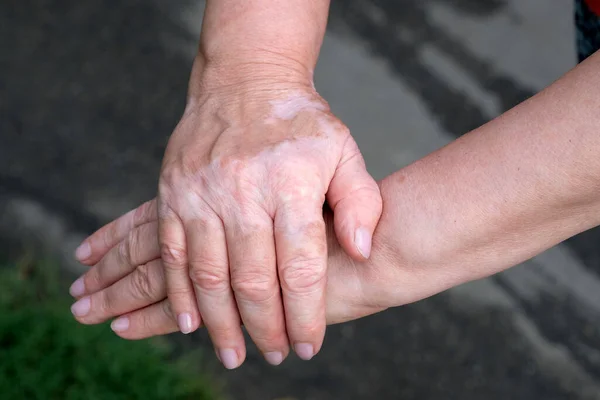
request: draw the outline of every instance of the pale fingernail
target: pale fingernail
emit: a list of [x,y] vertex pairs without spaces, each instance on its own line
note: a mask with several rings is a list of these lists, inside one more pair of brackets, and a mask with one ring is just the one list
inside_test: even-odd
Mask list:
[[306,343],[299,343],[295,344],[294,349],[297,355],[302,359],[307,361],[311,359],[314,355],[314,349],[313,345]]
[[359,252],[363,257],[367,259],[370,257],[372,239],[371,234],[365,227],[361,227],[356,230],[355,235],[355,243]]
[[89,311],[91,306],[90,298],[89,297],[85,297],[79,300],[71,306],[71,310],[72,314],[78,317],[82,317],[88,314]]
[[129,318],[127,317],[120,317],[112,322],[110,326],[111,326],[111,329],[115,332],[121,332],[126,331],[129,327]]
[[264,357],[269,364],[276,366],[280,365],[283,361],[283,354],[280,352],[269,352],[264,354]]
[[76,249],[75,256],[79,261],[83,261],[87,259],[91,256],[91,247],[88,242],[84,242]]
[[238,359],[236,351],[232,349],[223,349],[219,350],[219,358],[222,363],[226,369],[234,369],[238,367]]
[[70,287],[69,291],[70,295],[74,297],[78,297],[84,294],[85,292],[85,285],[83,277],[81,277],[75,281]]
[[185,314],[180,314],[178,317],[178,323],[180,331],[184,334],[188,334],[192,332],[192,318],[190,314],[188,313],[183,313]]

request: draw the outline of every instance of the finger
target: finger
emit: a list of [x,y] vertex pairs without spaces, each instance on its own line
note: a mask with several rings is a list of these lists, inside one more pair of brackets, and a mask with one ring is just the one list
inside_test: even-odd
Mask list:
[[230,282],[226,240],[221,219],[214,215],[205,215],[200,219],[196,219],[185,227],[188,242],[190,269],[189,273],[193,283],[198,306],[204,323],[208,330],[219,358],[227,369],[233,369],[239,367],[245,356],[246,349],[238,312]]
[[80,322],[86,324],[97,324],[105,321],[110,318],[143,308],[166,298],[166,289],[164,271],[161,260],[158,259],[137,267],[128,275],[114,284],[104,289],[82,298],[75,303],[71,309],[76,319]]
[[334,223],[336,235],[341,246],[349,255],[358,261],[369,259],[371,251],[373,234],[381,216],[382,210],[382,200],[378,185],[367,171],[363,158],[354,141],[349,141],[348,150],[345,149],[344,154],[331,182],[327,195],[328,202],[334,213]]
[[322,201],[311,206],[285,205],[277,210],[275,218],[275,239],[278,269],[286,317],[286,324],[288,335],[296,353],[301,358],[307,360],[311,358],[320,350],[325,332],[325,297],[327,248],[325,234],[325,227],[322,215]]
[[196,330],[200,324],[200,315],[197,306],[193,287],[189,276],[188,267],[188,261],[186,245],[186,239],[184,227],[178,216],[171,210],[166,207],[165,211],[161,211],[159,217],[159,242],[167,285],[167,292],[181,332],[187,334]]
[[103,258],[106,253],[125,238],[133,228],[149,222],[157,220],[157,213],[156,200],[153,199],[128,212],[119,218],[104,226],[98,230],[82,242],[75,252],[75,256],[77,260],[86,265],[93,265]]
[[109,286],[125,276],[135,269],[139,265],[144,264],[152,260],[160,258],[160,249],[158,241],[158,224],[156,220],[139,226],[130,231],[126,237],[109,251],[99,262],[71,285],[70,292],[72,296],[77,297],[96,292]]
[[136,340],[173,333],[179,331],[179,328],[169,302],[167,298],[162,301],[122,316],[114,320],[111,324],[111,328],[116,334],[125,339]]
[[[231,275],[231,283],[241,318],[247,331],[268,362],[273,365],[280,365],[290,352],[285,323],[285,319],[277,271],[274,239],[273,234],[273,221],[263,210],[264,216],[263,221],[249,224],[244,222],[226,225],[226,234]],[[261,214],[260,209],[244,214],[256,216]]]

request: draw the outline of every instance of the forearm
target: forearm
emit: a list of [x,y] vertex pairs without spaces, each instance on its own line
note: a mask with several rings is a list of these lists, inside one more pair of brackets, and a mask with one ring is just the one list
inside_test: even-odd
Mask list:
[[600,224],[600,52],[541,93],[498,118],[384,180],[381,185],[385,209],[373,243],[391,248],[392,259],[426,268],[438,267],[449,274],[439,284],[448,287],[470,280],[487,276],[517,264],[576,234]]
[[[213,73],[210,79],[216,83],[229,84],[247,79],[283,80],[289,79],[312,85],[312,76],[326,29],[329,4],[329,0],[207,0],[198,56],[194,68],[194,75],[204,73],[207,66]],[[194,84],[189,90],[194,91]]]

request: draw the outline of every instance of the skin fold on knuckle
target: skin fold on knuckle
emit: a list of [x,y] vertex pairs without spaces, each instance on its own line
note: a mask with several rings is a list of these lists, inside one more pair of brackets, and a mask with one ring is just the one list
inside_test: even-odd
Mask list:
[[157,219],[155,208],[154,210],[155,204],[155,200],[151,200],[146,202],[137,208],[134,212],[134,223],[146,222],[150,222]]
[[143,245],[140,237],[141,235],[141,228],[138,227],[132,230],[128,235],[126,242],[127,251],[126,251],[128,258],[129,265],[135,265],[139,259],[139,255],[141,248]]
[[81,322],[85,324],[94,324],[102,322],[108,318],[113,315],[113,311],[114,299],[110,295],[107,290],[102,290],[91,296],[90,301],[90,311],[84,317],[76,318]]
[[171,243],[165,242],[160,243],[160,252],[165,268],[169,269],[178,270],[187,269],[187,254],[185,250],[182,246]]
[[100,268],[101,264],[97,264],[97,265],[93,267],[85,274],[83,278],[86,292],[92,292],[98,290],[103,287],[102,268]]
[[[159,176],[159,182],[158,187],[159,197],[163,201],[159,202],[163,205],[165,204],[164,200],[168,197],[174,187],[184,178],[182,156],[181,152],[177,151],[178,157],[174,158],[167,158],[166,153],[170,153],[174,150],[172,147],[172,140],[175,136],[175,132],[169,141]],[[166,210],[162,206],[161,210]]]
[[231,285],[236,297],[244,301],[250,301],[256,303],[263,303],[267,302],[277,294],[277,288],[274,270],[270,275],[268,270],[263,267],[247,267],[242,271],[236,271],[232,276],[232,280]]
[[128,235],[127,239],[119,243],[117,249],[118,263],[122,265],[131,265],[132,258],[131,255],[132,246],[135,246],[130,242],[137,240],[133,237],[135,236],[134,231],[131,231]]
[[280,274],[281,285],[284,291],[291,294],[310,294],[320,290],[324,287],[326,275],[326,263],[323,257],[313,257],[309,258],[303,257],[299,257],[285,261],[287,262],[281,267]]
[[174,324],[173,327],[176,328],[175,322],[176,323],[175,315],[173,311],[171,302],[167,300],[166,300],[161,303],[162,311],[171,321]]
[[155,317],[147,313],[138,313],[137,323],[136,325],[141,328],[139,332],[136,332],[136,338],[142,331],[144,334],[144,336],[154,335],[157,330],[155,322]]
[[160,294],[160,290],[157,290],[155,283],[159,277],[148,264],[144,264],[137,267],[132,276],[131,282],[132,286],[130,293],[138,300],[145,301],[152,301]]
[[[101,247],[108,251],[114,244],[115,238],[119,237],[119,228],[122,223],[122,219],[118,219],[118,220],[108,226],[108,228],[102,231],[100,235]],[[96,237],[96,233],[88,240],[90,244],[94,243]]]
[[212,262],[200,261],[202,262],[193,262],[189,271],[189,277],[197,289],[207,294],[221,294],[229,290],[230,286],[229,281],[229,273],[227,268],[223,268],[220,264]]

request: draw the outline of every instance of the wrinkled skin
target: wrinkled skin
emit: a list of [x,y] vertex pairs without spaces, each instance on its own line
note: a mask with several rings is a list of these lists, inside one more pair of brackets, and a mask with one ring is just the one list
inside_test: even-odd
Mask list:
[[[301,359],[310,359],[321,347],[325,331],[325,294],[327,270],[327,245],[322,210],[325,199],[334,211],[334,225],[337,238],[346,252],[356,260],[365,260],[370,256],[372,235],[381,214],[382,206],[379,188],[367,171],[358,147],[346,127],[330,112],[328,105],[310,85],[279,84],[271,82],[267,85],[248,84],[206,89],[200,97],[191,98],[183,116],[170,139],[165,154],[159,182],[158,209],[159,245],[170,303],[181,332],[190,333],[202,324],[207,327],[220,358],[229,369],[239,366],[245,351],[241,323],[269,361],[277,365],[288,355],[290,342]],[[89,266],[91,260],[81,260]]]
[[[87,239],[92,251],[90,261],[95,264],[87,273],[72,286],[71,293],[80,300],[75,304],[87,304],[83,313],[73,312],[79,322],[86,324],[97,324],[116,317],[111,326],[116,333],[126,339],[141,339],[174,332],[179,330],[176,316],[168,299],[165,275],[160,257],[160,248],[157,233],[158,221],[156,200],[152,200],[102,228]],[[399,302],[396,285],[398,272],[395,266],[400,260],[391,261],[390,251],[381,244],[376,244],[378,254],[369,261],[358,263],[346,254],[338,242],[333,231],[333,216],[328,209],[324,214],[328,247],[326,319],[328,324],[339,323],[363,317],[383,310]],[[416,296],[425,296],[419,292]]]

